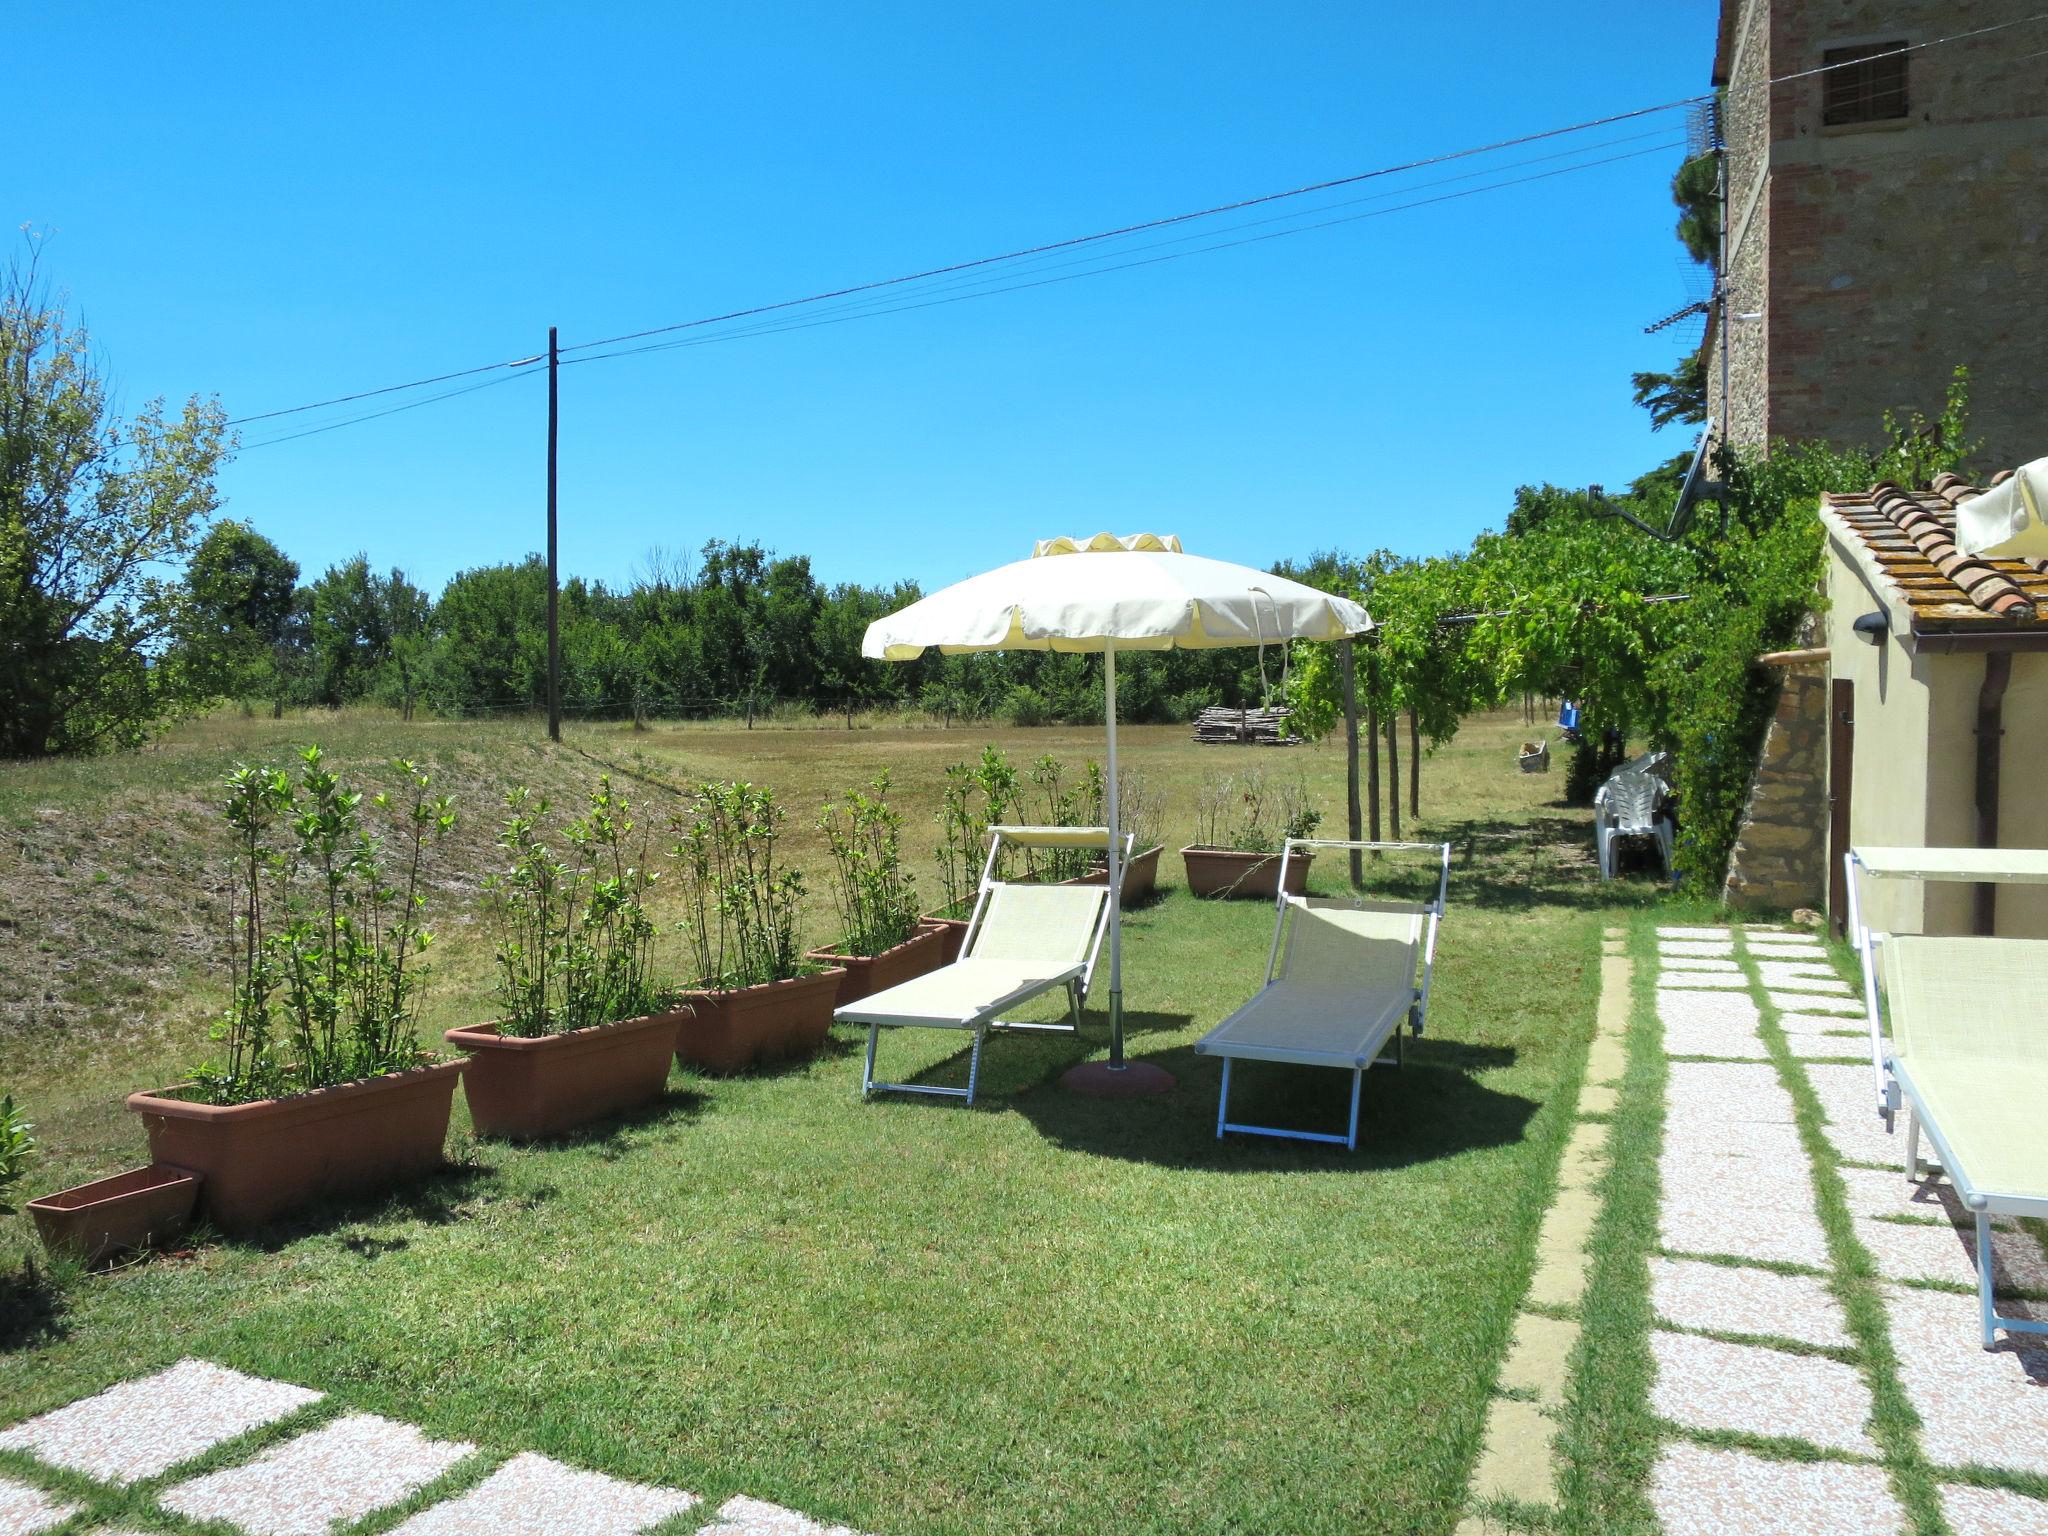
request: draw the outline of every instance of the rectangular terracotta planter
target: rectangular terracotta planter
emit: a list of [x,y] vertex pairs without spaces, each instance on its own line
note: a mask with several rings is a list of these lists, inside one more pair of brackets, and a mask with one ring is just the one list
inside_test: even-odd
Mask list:
[[88,1265],[96,1265],[118,1254],[167,1243],[185,1233],[201,1186],[199,1176],[186,1168],[154,1164],[30,1201],[28,1206],[44,1245],[52,1255],[75,1255]]
[[606,1115],[653,1101],[664,1091],[680,1028],[693,1012],[687,1008],[530,1038],[500,1035],[496,1023],[448,1030],[444,1037],[450,1046],[470,1056],[463,1087],[474,1129],[479,1136],[524,1139],[553,1136]]
[[695,1014],[678,1032],[676,1058],[705,1072],[732,1073],[784,1058],[814,1053],[828,1035],[842,972],[834,967],[805,976],[723,991],[690,991],[680,994]]
[[[1190,846],[1182,849],[1189,891],[1197,896],[1276,899],[1282,859],[1280,853],[1264,853]],[[1287,860],[1287,893],[1301,896],[1306,890],[1306,878],[1313,855],[1297,855]]]
[[[1159,861],[1163,853],[1163,845],[1155,845],[1134,854],[1123,869],[1121,900],[1127,905],[1150,896],[1156,888]],[[1062,882],[1071,885],[1106,885],[1108,876],[1106,865],[1093,873]]]
[[924,926],[908,940],[872,957],[844,954],[824,949],[807,952],[806,958],[844,970],[834,1006],[843,1006],[931,971],[942,963],[946,935],[937,928]]
[[466,1062],[458,1059],[283,1098],[224,1107],[175,1098],[175,1089],[131,1094],[126,1103],[143,1120],[153,1161],[192,1170],[204,1177],[201,1208],[213,1225],[228,1233],[249,1230],[325,1197],[369,1192],[416,1178],[441,1166],[453,1094]]
[[941,932],[941,943],[939,965],[949,965],[958,960],[963,949],[971,919],[967,917],[954,917],[926,913],[921,919],[924,924]]

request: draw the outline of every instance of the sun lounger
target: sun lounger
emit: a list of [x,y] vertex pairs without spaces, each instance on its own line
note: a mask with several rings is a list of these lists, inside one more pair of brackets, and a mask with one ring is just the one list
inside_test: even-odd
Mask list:
[[[1216,1136],[1236,1132],[1356,1146],[1362,1078],[1367,1067],[1389,1059],[1380,1054],[1391,1035],[1400,1062],[1402,1023],[1420,1035],[1427,1012],[1436,934],[1446,899],[1450,845],[1290,839],[1283,848],[1281,877],[1266,979],[1260,991],[1195,1044],[1197,1053],[1223,1058]],[[1242,1059],[1343,1069],[1352,1073],[1349,1125],[1343,1135],[1232,1122],[1228,1116],[1232,1065]],[[1286,896],[1286,864],[1293,851],[1313,849],[1428,850],[1439,857],[1438,888],[1433,901],[1420,903]]]
[[1862,919],[1858,878],[2048,885],[2048,850],[1857,848],[1848,852],[1849,927],[1859,950],[1879,1112],[1890,1129],[1901,1106],[1908,1110],[1907,1177],[1920,1179],[1919,1136],[1924,1131],[1963,1202],[1975,1215],[1983,1346],[1993,1348],[1995,1331],[2048,1333],[2048,1323],[2002,1316],[1995,1311],[1990,1220],[1995,1215],[2048,1217],[2048,1116],[2041,1105],[2041,1085],[2048,1080],[2048,1029],[2038,1002],[2048,981],[2048,940],[1876,933]]
[[[1108,848],[1107,828],[991,827],[991,844],[960,958],[949,965],[836,1009],[835,1021],[868,1026],[868,1038],[862,1082],[863,1097],[886,1090],[975,1099],[983,1041],[990,1029],[1075,1032],[1110,913],[1108,884],[1066,885],[1007,882],[996,878],[1006,848]],[[974,1034],[966,1088],[876,1081],[875,1066],[880,1031],[893,1026],[967,1030]],[[1031,999],[1063,988],[1068,996],[1068,1023],[1017,1023],[998,1016]],[[1133,840],[1125,834],[1123,856],[1128,860]]]

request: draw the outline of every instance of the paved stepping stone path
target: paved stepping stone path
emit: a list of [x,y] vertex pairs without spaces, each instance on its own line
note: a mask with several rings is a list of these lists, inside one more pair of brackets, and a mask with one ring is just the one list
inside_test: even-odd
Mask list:
[[[321,1393],[189,1359],[153,1376],[121,1384],[0,1433],[0,1449],[21,1452],[52,1468],[118,1487],[136,1484],[164,1510],[254,1536],[326,1536],[421,1495],[447,1475],[489,1465],[475,1445],[433,1440],[412,1426],[367,1414],[348,1414],[301,1430],[281,1420],[323,1401]],[[627,1482],[528,1453],[511,1456],[461,1491],[433,1501],[391,1528],[395,1536],[665,1536],[858,1536],[855,1532],[758,1499],[736,1496],[712,1513],[690,1492]],[[39,1536],[79,1514],[80,1499],[0,1476],[0,1536]],[[168,1474],[202,1456],[227,1463],[183,1482]],[[126,1536],[121,1532],[91,1525],[92,1536]],[[247,1455],[234,1442],[249,1436]]]
[[[1904,1123],[1889,1134],[1879,1118],[1860,989],[1841,979],[1824,948],[1801,934],[1661,928],[1656,1008],[1667,1058],[1659,1239],[1663,1252],[1650,1260],[1652,1408],[1667,1428],[1648,1494],[1663,1529],[1674,1536],[1851,1536],[1916,1532],[1909,1491],[1924,1511],[1937,1504],[1953,1536],[2048,1536],[2048,1346],[1979,1343],[1974,1228],[1922,1139],[1923,1179],[1907,1182]],[[2016,1313],[2048,1316],[2048,1253],[2034,1231],[2002,1221],[1992,1235],[1994,1277]],[[1881,1309],[1891,1359],[1875,1358],[1842,1304],[1857,1291]],[[1843,1276],[1847,1250],[1821,1219],[1822,1190],[1839,1190],[1859,1268]],[[1874,1387],[1904,1395],[1920,1423],[1879,1430]],[[1723,942],[1731,946],[1738,980],[1691,969]],[[1824,1152],[1816,1164],[1801,1119],[1811,1112]]]

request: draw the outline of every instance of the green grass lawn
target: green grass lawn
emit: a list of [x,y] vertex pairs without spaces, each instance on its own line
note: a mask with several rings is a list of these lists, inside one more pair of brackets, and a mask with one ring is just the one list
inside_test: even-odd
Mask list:
[[[1180,1087],[1162,1099],[1116,1103],[1070,1097],[1054,1083],[1067,1064],[1107,1046],[1099,992],[1083,1036],[994,1038],[983,1060],[983,1104],[857,1098],[859,1041],[843,1030],[821,1060],[778,1072],[720,1081],[678,1073],[659,1108],[577,1140],[520,1149],[459,1139],[452,1172],[393,1201],[320,1211],[299,1225],[100,1275],[11,1283],[0,1318],[0,1423],[190,1355],[328,1390],[339,1400],[505,1453],[530,1449],[620,1476],[684,1486],[716,1500],[740,1490],[879,1533],[1447,1531],[1455,1521],[1591,1031],[1599,927],[1646,887],[1600,888],[1589,872],[1583,818],[1548,805],[1560,782],[1522,780],[1510,762],[1519,720],[1472,730],[1425,777],[1426,831],[1459,844],[1428,1035],[1402,1069],[1368,1073],[1359,1151],[1213,1136],[1218,1068],[1190,1045],[1258,984],[1271,928],[1263,905],[1198,903],[1177,889],[1126,919],[1125,971],[1131,1054],[1167,1065]],[[98,992],[129,1004],[78,1006],[62,1030],[22,1017],[0,1034],[9,1086],[32,1106],[50,1150],[37,1190],[138,1162],[140,1137],[118,1100],[194,1047],[207,985],[199,957]],[[237,728],[209,722],[169,754],[117,761],[142,778],[125,791],[28,768],[0,785],[18,860],[40,820],[83,827],[191,798]],[[1349,1088],[1344,1074],[1275,1068],[1238,1074],[1232,1108],[1247,1117],[1337,1128]],[[460,745],[423,727],[428,748],[478,780],[495,757],[566,782],[584,753],[620,756],[610,734],[550,754],[481,738]],[[964,1081],[965,1037],[913,1031],[884,1038],[888,1075]],[[433,1023],[480,1016],[481,946],[454,927]],[[750,761],[736,746],[682,730],[643,758],[655,780],[666,751],[692,773]],[[806,773],[848,782],[847,734],[755,733],[768,760],[817,739]],[[1211,750],[1155,741],[1163,779],[1194,772]],[[345,725],[360,756],[391,750],[400,728]],[[27,1236],[18,1220],[0,1229],[0,1266],[16,1265]],[[139,877],[132,850],[102,849],[117,884]],[[1301,753],[1326,795],[1342,758]],[[131,913],[145,935],[171,918]]]

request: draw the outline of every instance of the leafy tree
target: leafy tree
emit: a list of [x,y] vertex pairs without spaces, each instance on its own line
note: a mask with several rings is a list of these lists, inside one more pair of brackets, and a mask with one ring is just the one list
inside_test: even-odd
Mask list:
[[134,744],[155,721],[195,704],[202,695],[184,669],[160,664],[190,598],[176,571],[193,551],[218,504],[214,480],[229,444],[219,404],[192,397],[175,417],[156,399],[125,421],[115,415],[86,333],[42,287],[31,261],[14,265],[0,281],[0,756],[39,756]]
[[174,657],[197,693],[230,698],[256,692],[271,685],[278,648],[287,641],[293,626],[299,566],[274,543],[241,521],[218,522],[198,545],[186,574],[187,601],[178,624]]
[[1706,363],[1704,349],[1697,349],[1682,356],[1670,372],[1640,371],[1632,375],[1634,403],[1650,411],[1654,431],[1675,423],[1698,425],[1706,421],[1708,406]]
[[1671,196],[1680,213],[1675,228],[1677,237],[1694,261],[1712,267],[1718,267],[1722,226],[1722,207],[1717,156],[1710,152],[1685,160],[1674,175]]

